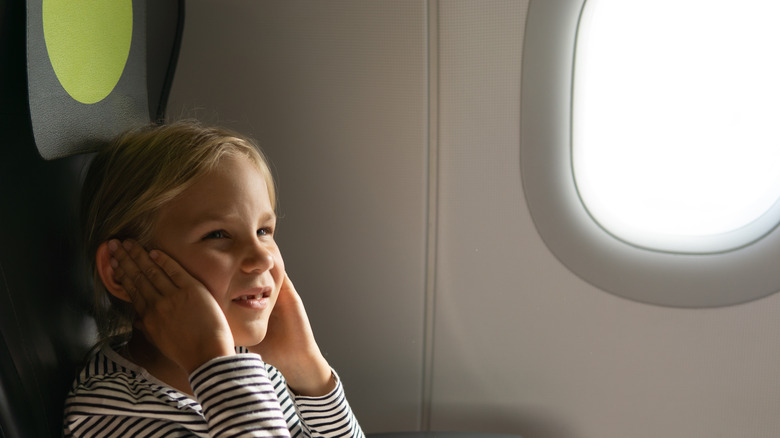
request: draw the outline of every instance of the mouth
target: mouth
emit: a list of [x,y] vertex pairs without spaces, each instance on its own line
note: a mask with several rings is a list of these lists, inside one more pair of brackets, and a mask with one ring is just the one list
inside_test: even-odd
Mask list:
[[262,287],[260,288],[255,288],[245,292],[233,299],[232,302],[240,306],[257,310],[261,310],[267,307],[270,303],[270,299],[272,288],[268,287]]
[[267,298],[267,295],[258,294],[256,295],[244,295],[240,297],[233,300],[234,301],[245,301],[259,299],[263,298]]

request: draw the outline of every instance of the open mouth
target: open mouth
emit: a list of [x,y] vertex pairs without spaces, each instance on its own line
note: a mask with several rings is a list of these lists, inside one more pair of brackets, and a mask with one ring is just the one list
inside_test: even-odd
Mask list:
[[255,295],[244,295],[232,301],[242,301],[255,300],[264,298],[268,297],[263,294],[259,294]]
[[262,309],[268,306],[270,302],[270,298],[272,289],[270,287],[260,288],[254,289],[235,298],[231,301],[241,306],[253,309]]

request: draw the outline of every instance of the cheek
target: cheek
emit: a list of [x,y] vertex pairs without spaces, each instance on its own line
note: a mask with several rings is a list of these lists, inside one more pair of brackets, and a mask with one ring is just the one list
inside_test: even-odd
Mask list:
[[196,278],[203,283],[215,298],[221,293],[226,292],[231,279],[229,268],[221,264],[219,260],[215,259],[213,260],[201,260],[195,268],[192,274]]
[[222,291],[226,290],[226,285],[228,281],[228,276],[224,274],[224,269],[219,260],[194,257],[174,257],[174,258],[188,274],[204,285],[211,294],[216,298]]

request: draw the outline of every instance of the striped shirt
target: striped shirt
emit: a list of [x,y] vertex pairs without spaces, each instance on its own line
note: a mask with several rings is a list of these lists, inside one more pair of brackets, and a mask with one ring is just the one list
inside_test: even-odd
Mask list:
[[90,360],[75,381],[65,403],[64,436],[69,437],[249,437],[257,436],[288,438],[318,437],[365,438],[363,433],[346,400],[341,383],[336,376],[337,386],[331,393],[321,397],[296,396],[288,387],[281,373],[256,355],[239,348],[237,355],[215,358],[200,367],[189,376],[194,398],[176,390],[150,375],[146,370],[125,359],[108,346],[103,346]]

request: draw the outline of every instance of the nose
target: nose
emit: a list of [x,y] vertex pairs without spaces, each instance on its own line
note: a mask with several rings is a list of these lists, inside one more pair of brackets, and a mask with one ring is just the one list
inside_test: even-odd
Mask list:
[[246,273],[258,272],[260,273],[272,269],[275,263],[272,249],[268,247],[263,243],[256,240],[249,244],[248,245],[242,263],[242,268]]

